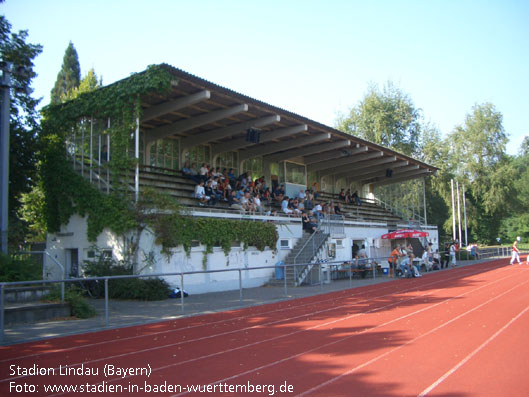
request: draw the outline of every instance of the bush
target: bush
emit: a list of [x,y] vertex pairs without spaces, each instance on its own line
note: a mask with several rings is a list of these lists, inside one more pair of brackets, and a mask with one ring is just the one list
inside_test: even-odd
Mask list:
[[[109,290],[109,298],[116,299],[143,300],[150,301],[167,299],[170,294],[170,288],[165,280],[157,278],[127,278],[121,279],[109,280],[108,284]],[[132,265],[119,264],[110,259],[99,256],[98,260],[94,262],[87,262],[85,266],[85,274],[90,277],[103,277],[108,276],[133,275]],[[104,280],[90,281],[87,287],[91,295],[100,298],[104,298]]]
[[22,281],[41,280],[42,278],[42,266],[28,258],[17,259],[5,254],[0,254],[0,281],[5,282],[13,282]]
[[[93,317],[96,315],[96,311],[94,307],[90,305],[84,297],[84,292],[77,287],[73,286],[68,286],[65,290],[65,300],[70,306],[72,311],[72,315],[76,317],[81,319]],[[46,300],[51,301],[60,301],[61,295],[60,291],[60,287],[56,285],[48,295],[47,294]]]

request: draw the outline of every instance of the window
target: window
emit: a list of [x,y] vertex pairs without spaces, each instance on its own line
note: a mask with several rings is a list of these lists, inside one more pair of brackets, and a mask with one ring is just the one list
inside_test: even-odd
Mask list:
[[228,169],[233,168],[235,170],[239,169],[238,168],[237,166],[238,162],[238,156],[237,152],[225,152],[227,153],[222,153],[217,156],[215,163],[215,167],[220,167],[222,172],[223,167],[224,168]]
[[263,174],[262,159],[260,156],[259,158],[255,158],[247,160],[244,163],[244,172],[250,172],[252,180],[254,180],[260,178]]
[[291,247],[290,243],[290,239],[280,239],[280,249],[290,249]]
[[285,174],[286,182],[301,185],[306,185],[306,169],[305,165],[297,164],[289,162],[285,162]]
[[206,145],[200,145],[195,147],[194,147],[185,152],[184,157],[184,161],[188,161],[191,166],[198,170],[202,165],[204,163],[211,166],[210,147]]
[[149,165],[155,167],[170,169],[179,169],[179,141],[175,139],[166,138],[158,140],[152,144],[150,151]]

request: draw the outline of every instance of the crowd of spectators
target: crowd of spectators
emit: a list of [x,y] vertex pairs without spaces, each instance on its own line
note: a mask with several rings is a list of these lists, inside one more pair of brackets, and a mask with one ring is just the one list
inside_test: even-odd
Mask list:
[[[320,192],[315,182],[310,189],[302,189],[293,197],[289,197],[285,192],[283,185],[274,180],[271,187],[267,185],[264,176],[255,179],[249,171],[237,176],[232,168],[216,168],[210,167],[204,162],[197,171],[196,165],[185,162],[181,171],[183,176],[196,182],[194,197],[198,199],[200,206],[214,206],[221,201],[227,202],[230,207],[250,214],[269,215],[275,215],[281,213],[289,216],[302,218],[304,230],[311,232],[316,230],[319,222],[326,214],[339,215],[346,215],[340,202],[341,197],[336,201],[328,201],[320,200]],[[349,198],[342,200],[346,203],[353,202],[361,206],[361,200],[355,201],[356,192]]]

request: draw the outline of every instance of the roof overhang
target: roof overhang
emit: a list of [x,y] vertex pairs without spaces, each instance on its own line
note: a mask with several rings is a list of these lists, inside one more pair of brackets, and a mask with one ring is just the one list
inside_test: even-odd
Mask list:
[[[378,186],[433,174],[437,168],[392,150],[345,133],[307,118],[238,93],[210,82],[168,65],[162,65],[173,75],[176,82],[167,95],[148,95],[142,98],[143,115],[140,121],[140,129],[144,134],[147,145],[161,138],[179,137],[183,151],[204,144],[211,145],[213,156],[232,151],[238,151],[240,161],[262,156],[268,163],[291,159],[306,164],[309,172],[319,171],[321,176],[332,175]],[[259,142],[247,140],[247,129],[259,129]]]

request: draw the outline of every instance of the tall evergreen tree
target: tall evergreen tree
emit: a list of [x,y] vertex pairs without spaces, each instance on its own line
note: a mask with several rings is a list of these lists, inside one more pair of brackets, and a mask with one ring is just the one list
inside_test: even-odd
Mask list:
[[51,92],[51,104],[57,104],[67,98],[71,91],[77,88],[80,84],[81,76],[80,66],[77,52],[72,42],[70,42],[65,52],[62,67],[59,73],[54,87]]

